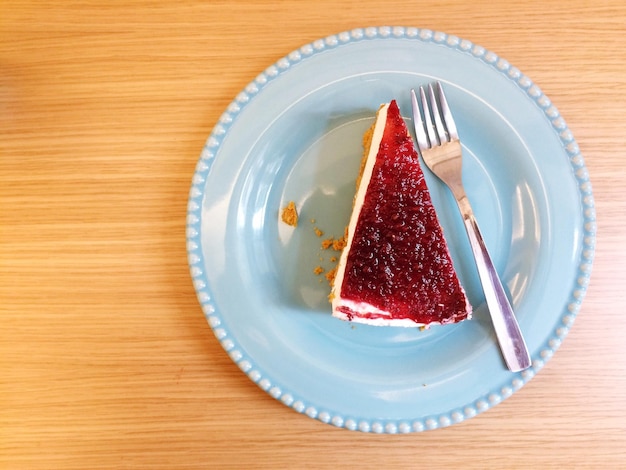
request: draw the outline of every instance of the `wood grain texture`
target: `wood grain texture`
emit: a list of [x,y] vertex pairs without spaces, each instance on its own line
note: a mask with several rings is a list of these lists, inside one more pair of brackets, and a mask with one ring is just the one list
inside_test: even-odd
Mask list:
[[[626,328],[625,171],[623,145],[626,118],[626,4],[620,1],[434,2],[399,1],[377,2],[219,0],[210,2],[119,2],[67,1],[45,6],[41,2],[7,1],[0,5],[0,353],[0,467],[9,469],[164,468],[622,468],[626,467]],[[576,137],[591,175],[597,210],[597,251],[590,288],[577,322],[556,355],[528,385],[501,404],[478,417],[446,429],[405,436],[359,434],[333,428],[291,411],[259,390],[229,359],[205,322],[189,278],[185,248],[185,214],[190,180],[205,138],[229,102],[258,73],[287,53],[317,38],[357,27],[383,24],[425,27],[461,36],[498,53],[535,80],[558,107]]]

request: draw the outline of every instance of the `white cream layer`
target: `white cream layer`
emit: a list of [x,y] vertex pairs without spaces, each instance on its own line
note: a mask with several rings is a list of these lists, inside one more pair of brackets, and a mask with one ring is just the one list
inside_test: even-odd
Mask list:
[[[347,321],[351,321],[354,323],[360,323],[375,326],[413,327],[422,327],[426,325],[407,318],[394,319],[381,317],[373,318],[362,317],[357,314],[351,317],[340,311],[334,311],[332,316]],[[360,311],[361,314],[370,313],[377,310],[370,305],[370,307]],[[352,307],[348,304],[355,304],[349,301],[344,301],[344,305],[345,305],[352,309]],[[440,324],[437,322],[433,322],[428,325],[429,326]]]

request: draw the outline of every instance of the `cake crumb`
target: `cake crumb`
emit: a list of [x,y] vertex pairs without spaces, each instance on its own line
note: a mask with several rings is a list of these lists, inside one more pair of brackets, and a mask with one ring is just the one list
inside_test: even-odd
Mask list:
[[313,271],[315,275],[319,275],[323,273],[325,269],[318,265],[319,266],[315,267]]
[[310,221],[311,224],[315,224],[316,220],[315,218],[311,218]]
[[332,246],[334,251],[341,251],[346,245],[346,239],[347,238],[343,237],[338,239],[333,240]]
[[281,216],[283,222],[290,226],[297,227],[298,221],[298,215],[296,207],[294,201],[290,201],[287,206],[283,208]]
[[334,239],[332,237],[322,241],[321,245],[322,249],[326,250],[332,246],[333,246]]
[[338,261],[336,260],[338,260],[336,256],[333,256],[329,259],[331,260],[329,261],[334,263]]
[[327,272],[325,276],[330,286],[332,287],[333,285],[334,280],[336,276],[337,270],[337,268],[336,267],[331,270]]
[[322,237],[324,233],[324,232],[317,227],[315,227],[314,230],[315,234],[319,237]]

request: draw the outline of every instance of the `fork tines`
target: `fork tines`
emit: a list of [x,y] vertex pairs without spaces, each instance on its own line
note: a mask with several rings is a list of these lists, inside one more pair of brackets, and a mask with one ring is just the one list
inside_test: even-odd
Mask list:
[[437,81],[437,94],[435,94],[432,84],[428,84],[426,92],[423,85],[419,87],[420,100],[418,101],[415,90],[411,90],[411,94],[415,124],[416,138],[420,150],[427,149],[458,139],[458,133],[447,102],[441,83]]

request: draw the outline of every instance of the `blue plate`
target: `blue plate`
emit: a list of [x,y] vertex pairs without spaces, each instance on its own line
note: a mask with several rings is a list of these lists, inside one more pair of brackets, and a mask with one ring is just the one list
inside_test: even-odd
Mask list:
[[[444,427],[470,418],[508,398],[534,376],[560,345],[577,315],[589,280],[595,241],[595,213],[591,187],[579,148],[555,106],[529,78],[499,56],[469,41],[431,30],[397,27],[354,29],[310,43],[282,58],[255,78],[228,106],[206,142],[193,177],[188,206],[187,243],[190,270],[202,309],[218,340],[239,368],[264,391],[294,410],[338,427],[376,433],[404,433]],[[327,296],[330,289],[324,278],[313,273],[314,266],[332,269],[331,251],[321,249],[315,226],[330,236],[340,236],[349,217],[362,148],[361,139],[380,104],[396,98],[405,117],[410,115],[410,89],[434,80],[443,82],[464,146],[464,182],[490,252],[508,290],[533,359],[532,368],[513,374],[504,365],[492,330],[464,230],[454,202],[440,182],[427,172],[427,180],[460,276],[475,310],[474,320],[425,330],[358,325],[331,318]],[[293,199],[301,214],[297,229],[280,222],[280,209]]]

